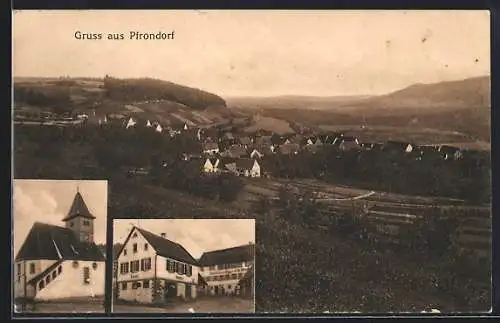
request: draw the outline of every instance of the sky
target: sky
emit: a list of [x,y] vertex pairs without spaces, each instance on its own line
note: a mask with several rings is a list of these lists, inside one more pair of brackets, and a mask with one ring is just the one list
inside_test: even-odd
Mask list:
[[94,241],[98,244],[106,242],[107,193],[107,181],[94,180],[90,181],[64,180],[23,180],[15,179],[13,185],[13,217],[14,255],[17,253],[34,223],[38,221],[45,223],[64,227],[62,220],[68,213],[78,188],[89,210],[96,218],[94,221]]
[[255,243],[255,219],[117,219],[113,220],[113,237],[114,243],[124,243],[133,225],[159,235],[165,233],[167,239],[180,244],[195,258],[199,258],[203,252],[228,248],[246,244],[250,242]]
[[[13,76],[53,77],[70,76],[101,77],[108,75],[115,77],[153,77],[206,90],[225,97],[236,96],[310,95],[316,96],[384,94],[417,83],[429,83],[488,75],[490,70],[490,19],[488,11],[401,11],[397,10],[385,11],[277,11],[230,11],[173,10],[167,11],[83,11],[39,11],[16,11],[13,15]],[[107,33],[124,33],[127,39],[130,31],[153,33],[161,31],[167,33],[174,32],[174,40],[106,40]],[[73,35],[78,31],[85,33],[103,33],[103,40],[78,40]]]

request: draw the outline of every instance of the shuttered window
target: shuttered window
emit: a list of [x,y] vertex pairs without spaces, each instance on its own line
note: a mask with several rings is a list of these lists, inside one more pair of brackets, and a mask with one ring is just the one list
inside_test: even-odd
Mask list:
[[136,261],[131,261],[130,264],[130,272],[133,273],[139,272],[140,268],[140,264],[139,260],[134,260]]
[[187,272],[187,276],[190,277],[192,276],[192,266],[190,265],[189,264]]

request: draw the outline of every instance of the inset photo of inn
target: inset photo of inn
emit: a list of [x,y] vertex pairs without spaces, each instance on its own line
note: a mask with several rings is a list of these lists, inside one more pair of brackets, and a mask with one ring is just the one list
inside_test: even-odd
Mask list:
[[156,312],[161,313],[253,313],[255,309],[255,277],[255,219],[114,219],[114,244],[113,302],[112,311],[118,313]]
[[47,313],[79,313],[104,312],[105,278],[105,260],[107,201],[107,181],[39,180],[14,180],[13,207],[13,273],[14,313],[30,312]]

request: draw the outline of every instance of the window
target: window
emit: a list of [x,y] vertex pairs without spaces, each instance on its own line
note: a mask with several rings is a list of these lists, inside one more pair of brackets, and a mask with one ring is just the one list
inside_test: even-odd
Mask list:
[[141,259],[141,270],[143,271],[147,271],[151,269],[151,258],[144,258],[146,259]]
[[137,289],[141,287],[141,283],[139,282],[133,282],[132,285],[132,289]]
[[149,280],[145,280],[143,283],[143,288],[149,288],[150,286],[150,281]]
[[49,275],[48,275],[45,280],[47,285],[48,284],[49,284],[51,280],[51,276]]
[[132,238],[137,238],[138,234],[137,236],[137,232],[133,232],[135,233],[132,235]]
[[175,272],[175,262],[173,260],[167,259],[166,261],[167,271],[172,273]]
[[187,272],[187,276],[190,277],[192,276],[192,266],[190,265],[189,264]]
[[74,227],[74,222],[70,222],[70,227]]
[[17,264],[17,274],[20,275],[21,273],[21,264]]
[[137,247],[137,243],[134,243],[133,246],[133,253],[137,253],[138,248]]
[[98,266],[96,262],[93,262],[92,267],[95,271],[96,270]]
[[45,284],[43,280],[41,282],[40,280],[39,286],[39,290],[43,289],[45,286]]
[[237,274],[235,273],[233,274],[231,274],[231,279],[237,279]]
[[62,271],[62,266],[59,266],[58,269],[58,273],[59,275]]
[[129,263],[127,262],[123,263],[121,263],[120,266],[120,273],[123,274],[127,274],[129,271]]
[[210,265],[209,270],[216,270],[216,266],[214,265],[212,266],[211,267]]
[[131,261],[130,264],[130,272],[133,273],[139,272],[140,267],[140,263],[139,260],[134,260],[136,261]]
[[144,246],[144,250],[147,251],[148,249],[148,243],[145,243]]
[[175,262],[176,273],[181,274],[182,274],[182,264],[178,262]]
[[127,282],[122,282],[121,286],[122,284],[122,290],[127,290]]
[[52,279],[55,279],[57,275],[57,271],[53,271],[52,274]]
[[30,263],[30,274],[34,274],[35,272],[35,265],[34,263]]
[[124,249],[123,252],[123,253],[126,257],[127,253],[127,249]]
[[89,267],[84,267],[83,270],[83,274],[84,284],[90,284],[90,271]]
[[86,226],[90,226],[90,221],[88,220],[83,220],[83,225]]

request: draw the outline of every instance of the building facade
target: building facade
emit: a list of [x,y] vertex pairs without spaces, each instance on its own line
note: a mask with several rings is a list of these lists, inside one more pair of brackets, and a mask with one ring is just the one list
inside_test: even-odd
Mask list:
[[56,226],[39,222],[34,223],[16,257],[14,263],[14,297],[41,300],[103,296],[105,291],[105,256],[94,242],[94,217],[89,211],[80,192],[77,192],[67,216],[63,219],[65,227]]
[[142,303],[161,303],[173,299],[195,299],[197,295],[198,276],[199,270],[197,261],[179,244],[169,240],[162,234],[158,235],[137,227],[133,227],[118,254],[116,260],[117,269],[115,280],[117,286],[115,286],[116,298],[127,301]]
[[200,267],[200,274],[207,284],[199,291],[205,295],[217,296],[234,295],[238,295],[242,296],[251,293],[253,296],[253,289],[249,291],[246,283],[244,289],[240,283],[247,275],[250,270],[253,278],[254,258],[255,249],[253,244],[246,245],[203,253],[199,261]]

